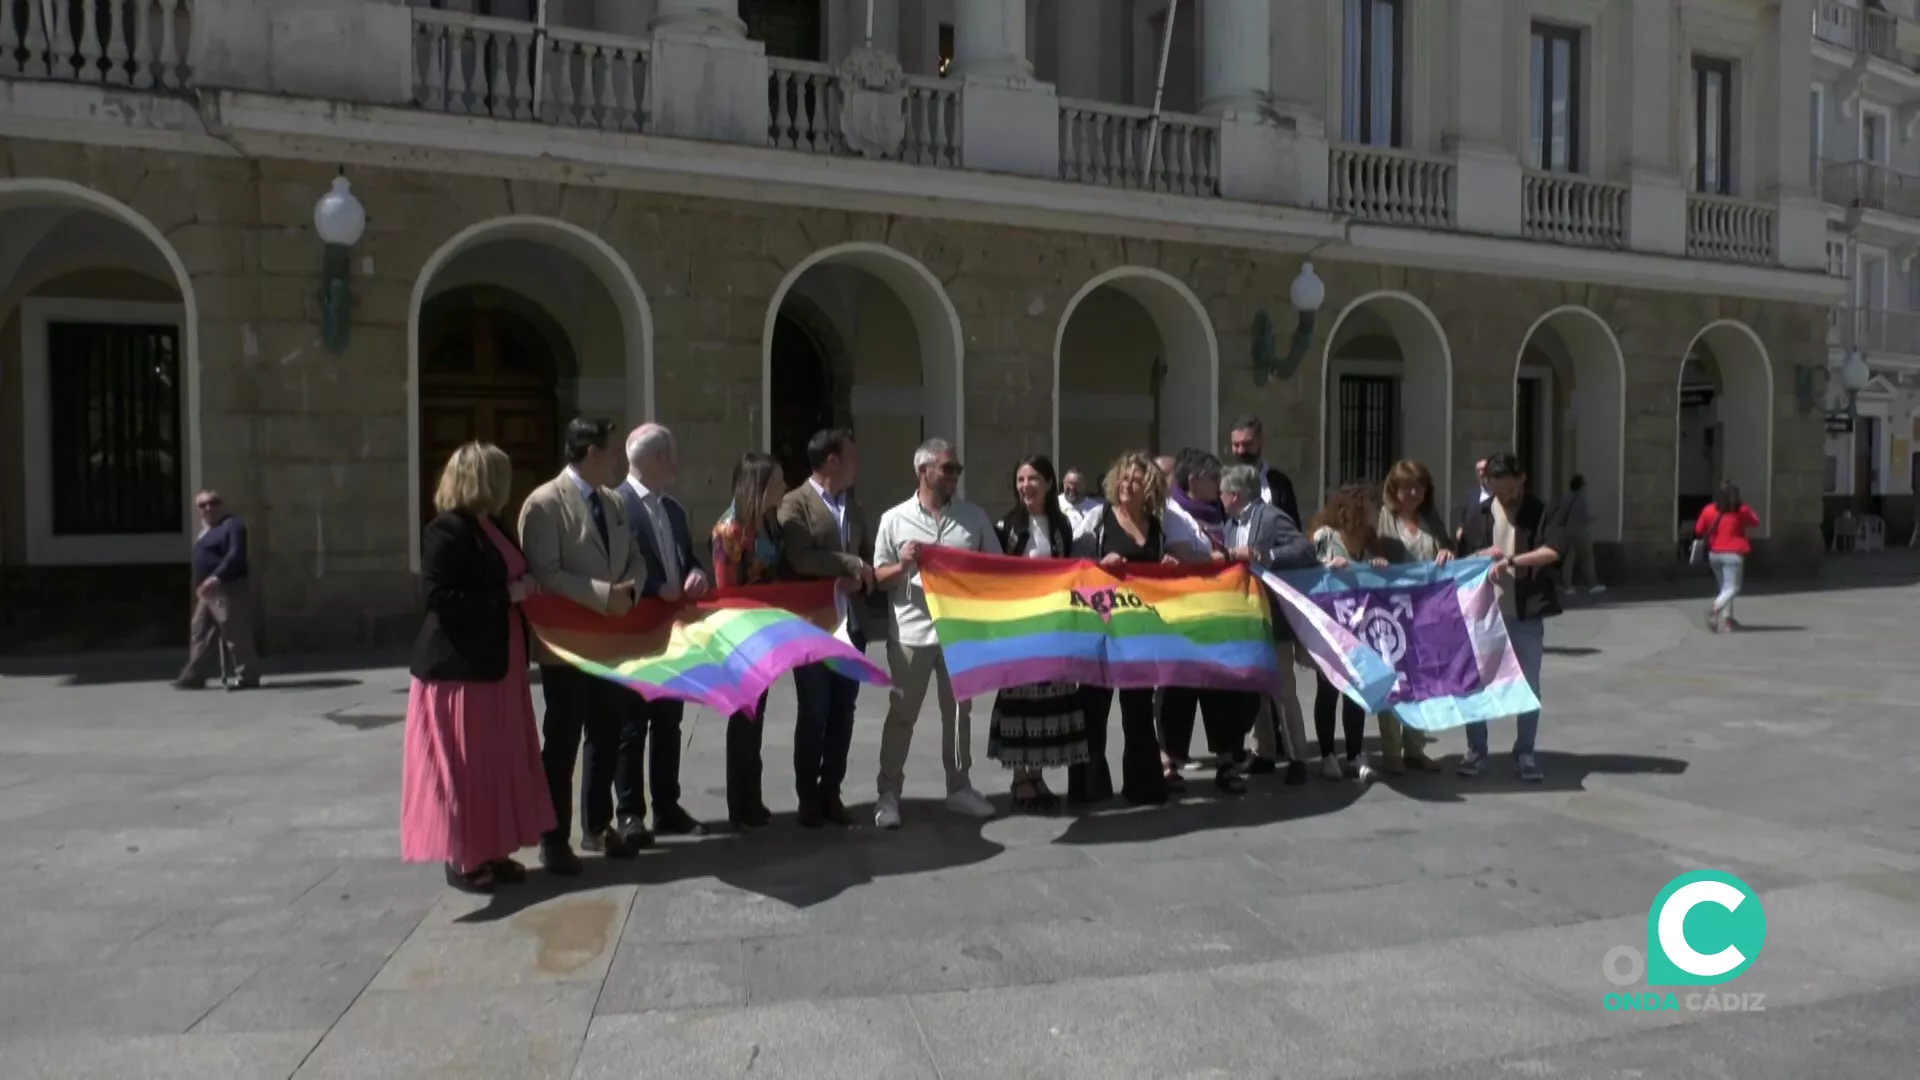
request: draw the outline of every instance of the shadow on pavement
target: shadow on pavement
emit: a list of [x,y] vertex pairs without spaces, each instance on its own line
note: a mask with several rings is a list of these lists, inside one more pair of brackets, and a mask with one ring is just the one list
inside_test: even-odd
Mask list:
[[[56,656],[0,657],[0,676],[58,678],[60,686],[105,686],[147,682],[167,684],[179,674],[187,652],[180,650],[109,653],[84,653]],[[262,690],[315,690],[345,688],[361,684],[359,680],[335,674],[405,666],[405,657],[386,653],[352,655],[270,656],[262,658]]]
[[[707,878],[802,909],[831,900],[849,889],[887,877],[926,873],[983,862],[1006,850],[981,834],[988,821],[955,819],[938,800],[907,799],[901,803],[908,830],[887,833],[872,826],[872,803],[849,806],[857,825],[853,828],[802,829],[792,813],[777,814],[770,827],[745,833],[719,832],[699,839],[666,839],[632,859],[608,860],[585,854],[586,872],[577,878],[561,878],[532,867],[526,882],[494,893],[486,907],[455,920],[462,923],[483,923],[509,918],[527,908],[574,892],[616,885],[662,885],[684,880]],[[1005,797],[992,800],[1005,814]]]
[[1439,771],[1386,779],[1387,786],[1409,798],[1432,802],[1459,802],[1471,795],[1585,790],[1587,778],[1594,775],[1679,775],[1685,773],[1690,764],[1682,759],[1641,755],[1541,753],[1537,757],[1545,773],[1544,782],[1524,782],[1513,771],[1511,755],[1495,752],[1478,777],[1459,777],[1454,771],[1460,755],[1436,759]]

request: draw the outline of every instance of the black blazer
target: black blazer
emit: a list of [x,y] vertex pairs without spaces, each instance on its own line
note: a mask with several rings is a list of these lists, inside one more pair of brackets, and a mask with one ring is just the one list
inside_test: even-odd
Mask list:
[[[426,592],[426,615],[414,646],[410,668],[412,676],[426,682],[496,682],[508,676],[510,618],[522,617],[509,597],[506,562],[473,515],[457,511],[442,513],[428,523],[422,534],[422,579]],[[514,542],[511,532],[496,520],[495,525],[510,544]]]
[[[623,480],[618,488],[633,534],[646,562],[646,577],[639,594],[644,597],[656,597],[668,586],[650,515],[632,485]],[[682,505],[669,495],[662,493],[659,501],[665,511],[682,578],[696,570],[707,572],[692,543],[688,518]],[[671,584],[677,586],[682,583],[677,581]]]
[[[1547,547],[1562,557],[1567,550],[1567,508],[1561,503],[1547,504],[1530,493],[1524,496],[1512,518],[1515,557]],[[1555,568],[1550,564],[1546,566],[1513,569],[1513,593],[1517,617],[1523,621],[1534,621],[1562,614]],[[1492,546],[1494,531],[1494,499],[1489,499],[1467,515],[1459,548],[1462,556],[1471,556]]]
[[[1018,505],[995,523],[996,537],[1004,553],[1017,557],[1024,556],[1033,528],[1031,516],[1024,505]],[[1048,534],[1052,558],[1073,558],[1073,530],[1063,511],[1047,514]]]
[[1286,513],[1293,523],[1297,531],[1303,531],[1305,523],[1301,516],[1294,488],[1288,476],[1279,469],[1269,467],[1264,478],[1271,496],[1270,505]]

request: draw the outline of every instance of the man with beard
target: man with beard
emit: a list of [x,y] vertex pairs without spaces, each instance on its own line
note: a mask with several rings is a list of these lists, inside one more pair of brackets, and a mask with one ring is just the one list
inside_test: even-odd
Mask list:
[[1261,478],[1261,500],[1288,514],[1298,530],[1303,524],[1293,485],[1285,473],[1269,465],[1264,458],[1263,422],[1255,415],[1247,413],[1236,421],[1230,433],[1230,449],[1235,461],[1255,468]]

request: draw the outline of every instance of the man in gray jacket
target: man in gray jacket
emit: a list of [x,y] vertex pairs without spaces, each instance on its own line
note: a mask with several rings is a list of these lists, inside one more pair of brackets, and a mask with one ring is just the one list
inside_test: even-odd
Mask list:
[[[1289,515],[1261,498],[1261,473],[1251,465],[1235,465],[1222,472],[1219,495],[1227,518],[1226,537],[1229,558],[1263,569],[1278,571],[1311,568],[1319,564],[1312,545]],[[1263,702],[1259,694],[1247,694],[1231,730],[1214,731],[1209,723],[1209,741],[1215,754],[1230,754],[1217,782],[1229,792],[1245,786],[1239,777],[1249,763],[1244,743]],[[1287,622],[1274,618],[1275,643],[1281,675],[1281,694],[1297,695],[1294,678],[1293,636]],[[1285,710],[1275,707],[1274,715],[1285,718],[1285,735],[1293,758],[1289,779],[1296,766],[1304,780],[1305,727],[1299,709]]]

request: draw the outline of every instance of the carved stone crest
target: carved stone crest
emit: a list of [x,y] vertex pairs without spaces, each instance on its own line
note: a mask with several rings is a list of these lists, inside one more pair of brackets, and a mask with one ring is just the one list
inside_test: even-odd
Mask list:
[[839,68],[839,79],[843,97],[839,120],[840,132],[847,146],[853,151],[869,158],[898,158],[907,133],[905,109],[906,77],[897,59],[884,51],[868,47],[852,50]]

